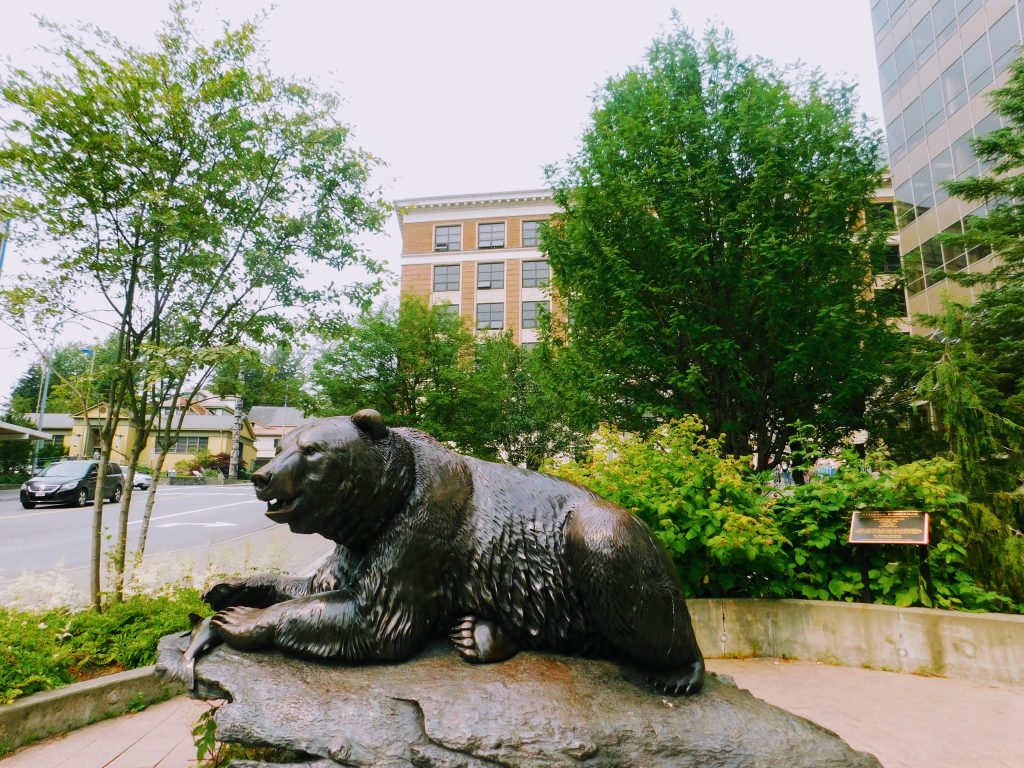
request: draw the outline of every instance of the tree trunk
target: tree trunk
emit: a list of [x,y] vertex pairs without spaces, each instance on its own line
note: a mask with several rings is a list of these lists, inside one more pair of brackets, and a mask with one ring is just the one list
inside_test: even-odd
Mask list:
[[140,563],[143,557],[147,540],[149,524],[155,502],[155,498],[163,467],[169,448],[165,446],[161,451],[154,467],[153,480],[147,495],[145,508],[135,555]]
[[93,519],[90,566],[90,587],[91,599],[94,607],[98,612],[102,610],[100,576],[102,553],[103,503],[104,505],[103,488],[107,472],[107,464],[110,453],[110,442],[107,430],[103,429],[100,433],[101,447],[101,452],[97,470],[96,487],[94,492],[93,507]]
[[114,558],[115,572],[114,598],[116,602],[122,602],[123,596],[124,582],[127,558],[127,530],[129,518],[130,506],[134,488],[134,476],[139,458],[144,448],[144,442],[139,440],[138,434],[132,448],[125,477],[119,517],[117,544]]

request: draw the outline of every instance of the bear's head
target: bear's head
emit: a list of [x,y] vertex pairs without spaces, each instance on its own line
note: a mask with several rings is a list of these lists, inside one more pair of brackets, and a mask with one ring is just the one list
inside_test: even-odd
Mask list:
[[350,417],[335,417],[315,420],[287,434],[281,441],[275,458],[254,474],[252,479],[259,499],[267,502],[266,516],[275,522],[286,524],[295,533],[318,533],[339,543],[357,549],[375,537],[401,505],[411,489],[413,469],[396,443],[398,439],[385,425],[378,412],[366,409]]

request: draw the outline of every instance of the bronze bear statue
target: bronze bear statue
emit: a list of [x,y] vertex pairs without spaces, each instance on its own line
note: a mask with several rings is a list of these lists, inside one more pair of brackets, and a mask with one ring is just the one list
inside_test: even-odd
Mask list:
[[661,692],[687,695],[701,689],[705,662],[696,642],[679,577],[668,556],[641,519],[580,486],[539,473],[459,455],[417,429],[387,428],[378,412],[364,409],[351,417],[333,417],[312,422],[285,436],[274,459],[252,476],[258,498],[268,502],[267,516],[298,533],[318,533],[338,544],[336,550],[310,579],[264,575],[221,581],[203,596],[216,611],[211,624],[229,645],[242,649],[276,648],[288,654],[315,659],[360,663],[409,659],[451,627],[454,646],[470,662],[497,662],[525,648],[581,655],[619,656],[643,669]]

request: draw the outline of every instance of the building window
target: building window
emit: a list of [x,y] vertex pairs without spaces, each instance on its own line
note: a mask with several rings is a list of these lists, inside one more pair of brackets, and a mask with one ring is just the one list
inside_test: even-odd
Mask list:
[[522,349],[528,352],[531,352],[539,347],[540,342],[523,342],[521,345]]
[[962,60],[968,86],[969,95],[976,95],[993,79],[992,62],[987,35],[981,38],[964,52]]
[[539,234],[541,221],[522,221],[522,247],[536,247],[539,243]]
[[1019,54],[1017,46],[1020,41],[1017,16],[1011,10],[993,24],[989,31],[989,36],[992,52],[993,66],[996,73],[1002,72]]
[[904,130],[906,135],[907,145],[908,150],[912,149],[920,143],[925,137],[924,122],[924,118],[921,105],[921,99],[917,98],[907,106],[903,113]]
[[885,317],[902,317],[907,315],[903,288],[878,288],[874,290],[874,298],[876,307],[879,313]]
[[543,287],[547,286],[550,280],[550,270],[548,262],[544,261],[524,261],[522,267],[522,287]]
[[503,221],[498,223],[482,223],[478,225],[478,249],[486,249],[501,248],[505,247],[505,225]]
[[930,15],[925,15],[913,29],[912,35],[917,63],[918,67],[925,62],[935,53],[934,36],[932,26],[932,21]]
[[949,197],[945,187],[945,183],[954,179],[955,175],[950,148],[946,149],[935,157],[931,163],[931,170],[935,188],[935,195],[936,203],[940,203]]
[[461,250],[461,225],[435,226],[434,245],[434,251],[456,251]]
[[965,73],[963,60],[959,59],[945,70],[940,77],[947,116],[951,115],[966,104],[967,98]]
[[902,267],[900,259],[899,249],[899,245],[887,245],[885,253],[885,258],[882,267],[883,273],[897,273],[901,271]]
[[504,286],[504,262],[498,262],[496,263],[482,263],[478,265],[477,272],[477,289],[502,289]]
[[936,43],[939,48],[955,35],[957,30],[956,13],[954,0],[937,0],[932,7],[931,14],[934,29],[936,33]]
[[961,178],[977,175],[978,171],[977,161],[971,144],[973,137],[971,131],[969,131],[953,142],[951,149],[954,168],[957,178]]
[[912,175],[911,182],[916,209],[919,216],[934,207],[934,188],[932,182],[929,165],[926,165]]
[[195,453],[208,450],[208,436],[179,436],[175,442],[171,444],[169,452],[178,454]]
[[65,435],[59,434],[52,436],[50,443],[54,446],[63,448],[65,444]]
[[524,329],[537,328],[539,317],[542,313],[547,313],[551,310],[549,301],[526,301],[522,303],[522,326]]
[[504,303],[482,303],[477,305],[477,330],[499,330],[504,328]]
[[459,290],[460,276],[460,265],[440,265],[434,267],[433,290],[435,292],[455,291]]
[[435,305],[434,305],[437,311],[441,313],[454,316],[458,316],[459,312],[459,305],[447,302]]

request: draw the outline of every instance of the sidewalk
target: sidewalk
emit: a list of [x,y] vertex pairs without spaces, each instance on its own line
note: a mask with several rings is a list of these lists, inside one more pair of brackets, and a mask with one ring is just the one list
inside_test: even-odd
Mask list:
[[[738,685],[765,700],[814,721],[838,733],[854,748],[874,753],[886,768],[1020,768],[1024,763],[1024,687],[919,676],[773,659],[710,659],[707,664],[711,671],[732,676]],[[182,768],[197,765],[190,729],[208,704],[180,697],[140,712],[100,723],[25,748],[0,761],[2,768]]]

